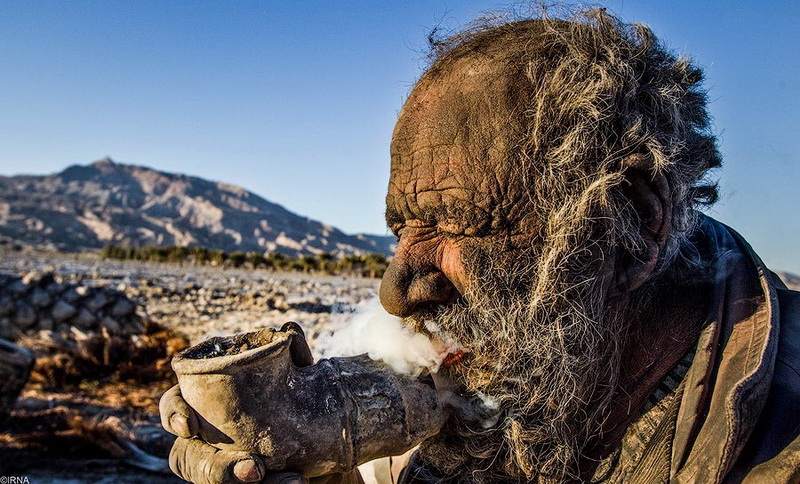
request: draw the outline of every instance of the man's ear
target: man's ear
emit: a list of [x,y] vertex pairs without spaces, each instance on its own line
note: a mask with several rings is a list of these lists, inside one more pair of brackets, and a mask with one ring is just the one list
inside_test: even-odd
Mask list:
[[652,274],[657,264],[663,248],[672,228],[672,206],[669,185],[665,176],[660,173],[653,174],[642,166],[641,158],[629,164],[624,173],[625,180],[620,188],[621,193],[630,204],[637,217],[638,229],[642,246],[632,249],[619,247],[615,264],[616,286],[621,293],[633,291],[642,285]]

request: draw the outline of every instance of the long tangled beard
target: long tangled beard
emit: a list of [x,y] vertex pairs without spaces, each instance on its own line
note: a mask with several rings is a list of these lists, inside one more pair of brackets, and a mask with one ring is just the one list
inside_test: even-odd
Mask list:
[[433,315],[433,320],[443,334],[469,348],[470,354],[460,363],[442,370],[442,375],[456,384],[466,394],[487,394],[499,403],[502,418],[486,429],[486,423],[452,418],[440,434],[422,444],[419,455],[422,462],[458,482],[561,482],[581,479],[587,458],[600,435],[600,428],[617,385],[620,363],[619,341],[623,341],[624,328],[617,313],[606,310],[607,297],[602,281],[573,273],[548,274],[546,280],[531,271],[511,271],[502,267],[535,267],[515,257],[513,263],[498,264],[502,257],[478,253],[470,265],[479,268],[480,280],[464,296],[462,301]]

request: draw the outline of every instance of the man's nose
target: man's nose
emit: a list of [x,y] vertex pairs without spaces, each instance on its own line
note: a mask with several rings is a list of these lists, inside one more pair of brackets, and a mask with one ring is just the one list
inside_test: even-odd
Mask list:
[[406,317],[422,309],[449,302],[457,297],[457,291],[449,279],[439,269],[432,265],[428,265],[416,268],[407,263],[404,257],[396,255],[383,275],[380,290],[380,300],[385,309],[390,313],[400,317]]

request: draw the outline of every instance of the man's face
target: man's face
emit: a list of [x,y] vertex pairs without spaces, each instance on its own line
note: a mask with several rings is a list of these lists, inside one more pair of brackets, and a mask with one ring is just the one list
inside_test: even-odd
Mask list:
[[577,460],[593,436],[613,388],[617,358],[614,342],[620,329],[606,317],[602,287],[591,275],[570,273],[570,258],[590,245],[575,247],[542,237],[548,214],[538,213],[512,149],[514,107],[504,105],[509,98],[505,77],[495,75],[490,62],[460,59],[435,78],[421,80],[406,103],[395,128],[391,151],[392,164],[387,203],[387,223],[399,239],[395,256],[381,283],[381,300],[387,311],[404,318],[409,326],[419,331],[437,330],[471,350],[465,359],[442,372],[466,393],[485,393],[499,401],[505,417],[490,429],[471,422],[452,422],[441,434],[422,445],[422,457],[444,472],[470,472],[475,482],[534,476],[540,473],[558,478],[573,473]]
[[465,254],[481,246],[512,248],[513,243],[529,244],[534,232],[533,212],[519,186],[518,176],[507,161],[509,132],[504,114],[490,115],[503,100],[504,84],[501,79],[487,81],[486,64],[462,60],[435,81],[422,80],[406,103],[396,126],[391,147],[391,170],[386,211],[387,224],[399,238],[393,266],[385,278],[381,292],[382,301],[387,310],[402,317],[431,309],[440,304],[449,304],[465,293],[475,276],[470,267],[465,267]]

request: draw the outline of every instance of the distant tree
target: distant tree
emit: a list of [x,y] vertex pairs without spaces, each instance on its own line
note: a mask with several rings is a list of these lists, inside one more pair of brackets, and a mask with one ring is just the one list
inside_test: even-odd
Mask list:
[[247,255],[243,252],[238,251],[230,254],[228,258],[228,263],[234,267],[238,268],[243,266],[247,260]]
[[278,252],[270,252],[266,257],[267,261],[277,270],[290,270],[292,265],[293,261],[283,254]]
[[224,251],[220,250],[214,250],[209,253],[209,260],[211,265],[216,266],[223,266],[228,258],[228,254]]
[[170,254],[173,248],[169,247],[157,247],[152,251],[155,255],[155,259],[160,262],[164,262],[169,260]]
[[389,262],[385,255],[375,253],[360,255],[345,255],[337,259],[333,253],[324,252],[314,255],[304,254],[290,257],[278,252],[262,254],[255,252],[234,252],[230,254],[222,250],[212,250],[203,247],[169,246],[151,246],[139,248],[127,244],[123,245],[107,244],[100,250],[100,256],[105,259],[136,260],[158,262],[181,262],[189,261],[197,265],[202,265],[242,267],[247,266],[254,269],[261,268],[309,273],[342,274],[374,278],[383,276]]
[[333,274],[335,267],[334,260],[335,258],[333,254],[328,252],[323,252],[315,255],[316,270],[328,274]]
[[299,263],[301,270],[305,273],[309,273],[317,270],[318,265],[317,264],[317,259],[311,255],[305,254],[299,257]]
[[336,270],[340,273],[345,273],[351,276],[356,275],[361,276],[364,270],[365,265],[364,256],[350,254],[344,256],[336,262]]
[[171,262],[182,262],[186,259],[189,254],[188,248],[184,246],[173,246],[168,248],[167,260]]
[[254,252],[249,252],[247,255],[247,261],[254,270],[262,266],[266,266],[266,258],[262,254]]
[[364,260],[365,266],[364,270],[366,275],[371,278],[382,277],[385,271],[388,266],[388,262],[386,256],[376,253],[372,253],[364,255]]
[[189,253],[191,258],[194,263],[198,265],[204,265],[208,263],[210,259],[209,252],[207,248],[194,246],[189,251]]
[[120,259],[124,258],[124,253],[121,248],[113,244],[109,244],[104,246],[101,250],[100,255],[103,259]]

